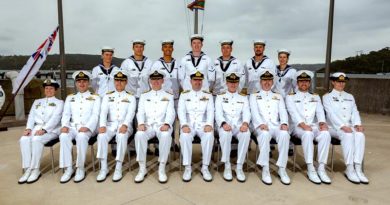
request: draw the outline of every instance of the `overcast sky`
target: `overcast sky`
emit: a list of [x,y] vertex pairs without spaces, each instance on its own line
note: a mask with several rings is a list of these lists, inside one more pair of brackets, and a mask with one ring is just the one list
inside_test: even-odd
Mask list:
[[[204,50],[213,60],[220,55],[219,41],[223,39],[234,39],[233,55],[243,61],[253,56],[252,45],[252,39],[263,39],[267,40],[266,54],[277,62],[276,50],[280,48],[286,48],[292,51],[289,63],[325,63],[325,58],[329,0],[206,0],[203,33],[205,35]],[[63,0],[65,39],[65,49],[67,53],[100,54],[100,47],[106,45],[115,47],[115,56],[123,58],[131,56],[131,39],[146,39],[145,55],[156,60],[161,54],[160,39],[175,39],[175,49],[174,56],[179,59],[189,51],[188,31],[186,14],[190,15],[191,27],[192,32],[193,13],[184,7],[188,0]],[[366,52],[377,50],[390,45],[390,0],[336,0],[334,27],[332,60],[341,59],[355,55],[358,50]],[[0,55],[30,55],[54,29],[57,24],[57,0],[0,0]],[[58,38],[51,53],[58,53]],[[200,21],[204,13],[200,11]]]

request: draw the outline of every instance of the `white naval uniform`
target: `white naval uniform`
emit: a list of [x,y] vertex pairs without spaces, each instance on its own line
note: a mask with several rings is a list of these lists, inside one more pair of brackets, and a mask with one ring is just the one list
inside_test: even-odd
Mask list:
[[[91,93],[90,91],[87,91],[83,93],[78,92],[78,93],[67,96],[65,103],[61,122],[62,126],[69,128],[69,133],[60,133],[60,157],[59,164],[60,168],[72,167],[72,149],[73,145],[72,140],[75,139],[77,148],[77,155],[76,168],[84,168],[85,160],[87,154],[88,142],[89,138],[96,133],[96,129],[97,127],[101,101],[100,97],[96,94]],[[80,127],[85,127],[90,130],[86,132],[79,132]]]
[[214,109],[213,96],[207,91],[197,91],[191,90],[182,92],[179,99],[178,112],[178,116],[180,123],[180,127],[187,126],[191,129],[191,133],[184,133],[181,128],[180,141],[180,144],[183,157],[183,165],[187,166],[191,165],[192,159],[192,142],[195,135],[201,139],[202,155],[202,163],[204,166],[208,166],[210,162],[214,140],[214,135],[213,130],[210,132],[204,132],[205,125],[213,126],[214,122]]
[[128,59],[124,60],[122,64],[121,65],[121,69],[125,70],[129,74],[128,79],[128,85],[126,86],[126,90],[134,94],[134,96],[138,99],[142,93],[146,92],[150,89],[149,82],[149,73],[153,63],[150,59],[144,56],[142,61],[139,61],[135,60],[134,56],[130,56]]
[[282,72],[279,68],[279,66],[276,67],[275,73],[276,73],[274,81],[274,85],[273,90],[279,93],[284,97],[285,99],[288,94],[297,90],[296,88],[297,84],[296,79],[296,69],[292,68],[290,65],[286,65],[288,66]]
[[[54,97],[49,97],[35,100],[30,110],[27,122],[26,129],[31,129],[31,133],[30,136],[22,136],[19,141],[20,145],[21,152],[22,158],[22,168],[39,169],[40,165],[40,161],[42,154],[44,146],[49,141],[58,137],[60,125],[61,116],[63,108],[63,101],[58,99]],[[35,132],[42,129],[46,130],[46,133],[40,136],[34,136]]]
[[181,59],[181,63],[179,69],[179,74],[178,72],[180,82],[183,89],[184,90],[191,90],[192,88],[190,81],[190,75],[196,72],[197,71],[201,72],[204,76],[203,84],[202,89],[205,90],[210,91],[210,90],[214,83],[215,79],[215,72],[213,68],[211,60],[205,53],[201,52],[200,57],[198,58],[193,57],[192,52],[192,51],[185,56]]
[[[295,94],[289,94],[286,98],[286,105],[289,113],[292,119],[293,134],[302,140],[302,146],[306,164],[313,164],[313,155],[314,151],[313,140],[318,141],[318,149],[317,160],[319,163],[326,164],[327,162],[331,137],[328,131],[319,131],[319,123],[326,123],[325,116],[321,100],[318,94],[312,94],[308,92],[302,92],[298,90]],[[311,127],[313,131],[306,131],[297,125],[303,122]]]
[[[117,150],[116,161],[123,162],[125,154],[127,149],[128,141],[129,136],[133,133],[133,129],[132,124],[135,114],[136,106],[136,100],[134,96],[128,92],[124,91],[119,92],[115,91],[106,94],[103,98],[101,108],[99,123],[99,127],[106,127],[106,133],[98,133],[98,145],[97,158],[103,160],[107,160],[108,150],[108,144],[113,137],[116,136]],[[128,126],[128,131],[125,133],[119,133],[119,128],[123,125]]]
[[[139,162],[146,162],[146,156],[148,145],[148,140],[154,138],[152,137],[157,137],[159,141],[159,157],[158,161],[161,163],[166,163],[168,158],[172,141],[173,124],[175,119],[174,100],[173,95],[161,89],[157,91],[151,90],[141,95],[140,100],[137,116],[138,125],[144,124],[146,128],[146,131],[137,131],[135,137],[135,146],[137,154],[136,160]],[[160,129],[164,124],[168,124],[170,128],[166,131],[160,131]]]
[[[232,93],[228,92],[221,94],[216,97],[215,106],[215,120],[217,125],[222,152],[222,156],[221,161],[225,163],[226,162],[230,162],[231,142],[233,135],[239,140],[238,146],[237,163],[241,165],[244,163],[250,140],[250,132],[249,127],[247,132],[241,132],[240,128],[244,122],[248,123],[248,127],[250,122],[251,118],[248,97],[237,93],[238,92]],[[230,131],[225,131],[222,126],[224,122],[231,126],[232,130]]]
[[180,90],[180,85],[178,77],[178,72],[180,65],[173,57],[170,63],[165,62],[163,58],[161,56],[161,58],[153,63],[152,70],[158,70],[164,72],[165,75],[164,80],[163,89],[168,92],[173,93],[174,97],[174,99],[178,99],[179,98]]
[[220,57],[214,61],[214,65],[213,65],[215,72],[215,82],[213,90],[213,95],[217,95],[219,94],[227,91],[226,80],[226,74],[231,72],[235,72],[240,74],[241,75],[239,83],[238,92],[241,92],[241,89],[244,88],[245,84],[245,70],[240,61],[234,57],[232,55],[230,59],[230,60],[226,61],[222,60],[222,57]]
[[[288,115],[285,106],[283,98],[280,94],[270,91],[266,91],[262,90],[250,95],[250,105],[252,117],[252,123],[254,127],[260,149],[260,154],[256,164],[263,166],[269,166],[269,161],[270,141],[272,136],[275,139],[278,145],[279,156],[276,166],[285,168],[287,163],[288,157],[289,140],[290,138],[288,131],[282,130],[280,128],[282,124],[288,125]],[[259,126],[263,124],[267,125],[269,129],[268,131],[259,129]]]
[[254,93],[260,90],[260,83],[259,85],[260,73],[261,69],[270,69],[274,71],[275,71],[276,67],[274,63],[271,59],[266,56],[264,56],[262,60],[258,62],[255,61],[253,56],[250,60],[249,58],[244,66],[244,67],[246,75],[246,87],[248,88],[247,93]]
[[[340,92],[333,89],[330,93],[323,95],[323,102],[326,113],[327,119],[330,126],[330,133],[332,137],[335,137],[341,140],[341,145],[342,147],[345,164],[349,165],[353,165],[354,163],[361,164],[363,160],[364,156],[365,146],[365,136],[363,132],[357,132],[353,126],[362,125],[360,117],[359,112],[356,105],[354,97],[350,94],[344,91]],[[340,129],[344,126],[352,127],[353,133],[347,133]]]
[[100,65],[94,67],[92,71],[92,87],[95,91],[101,98],[108,92],[113,91],[115,90],[114,81],[114,76],[111,74],[115,71],[121,69],[114,65],[111,65],[109,69],[104,68],[103,64],[98,64]]

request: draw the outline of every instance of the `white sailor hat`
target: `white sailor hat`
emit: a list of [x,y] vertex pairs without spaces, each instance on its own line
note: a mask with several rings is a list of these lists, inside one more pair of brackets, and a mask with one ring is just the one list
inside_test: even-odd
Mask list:
[[226,81],[228,82],[235,83],[239,82],[241,75],[240,73],[236,72],[227,72],[225,76],[226,76]]
[[132,41],[132,43],[133,45],[138,44],[145,45],[146,44],[145,40],[140,39],[136,39]]
[[269,69],[261,69],[259,75],[261,80],[272,80],[274,78],[275,74],[275,72],[273,70]]
[[221,40],[220,43],[221,46],[225,45],[229,45],[232,46],[233,44],[233,40]]
[[48,86],[52,86],[56,88],[59,88],[60,86],[58,82],[53,79],[46,79],[45,81],[44,79],[42,86],[44,87]]
[[314,73],[308,70],[300,70],[298,71],[297,71],[295,76],[298,82],[299,81],[311,81],[309,80],[313,79],[314,75]]
[[106,52],[110,52],[114,53],[114,51],[115,49],[109,46],[103,46],[101,49],[102,53]]
[[265,46],[266,45],[266,41],[262,39],[255,39],[257,40],[253,40],[253,44],[256,45],[264,45]]
[[115,71],[111,74],[114,76],[114,80],[124,81],[127,80],[129,75],[126,71],[127,70],[113,70]]
[[191,34],[190,40],[191,38],[191,42],[196,39],[197,39],[201,41],[205,40],[204,39],[204,36],[200,34],[193,34],[192,36]]
[[291,51],[287,49],[283,48],[278,50],[277,51],[278,54],[282,53],[286,53],[288,55],[292,54],[291,53]]
[[174,45],[174,40],[173,40],[165,39],[167,40],[162,40],[161,43],[161,45],[169,44]]
[[83,70],[79,70],[81,71],[76,71],[72,74],[72,78],[76,81],[81,80],[90,80],[92,78],[92,74],[91,76],[90,72]]
[[165,73],[159,69],[151,69],[149,72],[149,78],[152,80],[163,79],[165,77]]
[[333,73],[330,78],[332,81],[345,82],[349,80],[349,79],[346,75],[345,73],[341,72],[335,72],[337,73]]

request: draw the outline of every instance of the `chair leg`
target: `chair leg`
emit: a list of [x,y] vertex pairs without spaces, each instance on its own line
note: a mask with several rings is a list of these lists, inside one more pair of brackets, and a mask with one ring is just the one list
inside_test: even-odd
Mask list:
[[293,172],[296,172],[296,154],[297,150],[296,149],[296,145],[294,145],[293,148]]
[[332,146],[331,151],[331,172],[333,172],[334,166],[334,146],[332,143],[331,148]]
[[179,143],[179,170],[181,173],[182,169],[182,156],[181,147]]
[[51,155],[51,162],[52,170],[52,174],[55,174],[54,159],[53,147],[50,147]]
[[128,160],[129,166],[129,171],[130,173],[132,169],[131,168],[131,154],[129,149],[127,149]]
[[92,164],[93,172],[95,172],[96,171],[95,164],[94,149],[93,145],[89,146],[91,147],[91,156]]
[[260,152],[259,154],[260,150],[259,150],[260,148],[257,143],[256,147],[255,156],[255,164],[254,162],[255,168],[255,172],[259,172],[257,164],[257,160],[259,156]]

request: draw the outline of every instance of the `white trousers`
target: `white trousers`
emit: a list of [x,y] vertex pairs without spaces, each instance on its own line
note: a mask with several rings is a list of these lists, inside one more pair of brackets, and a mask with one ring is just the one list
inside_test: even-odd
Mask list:
[[38,169],[40,166],[40,162],[45,144],[51,140],[57,138],[58,136],[57,134],[51,133],[47,133],[41,136],[36,136],[34,135],[36,131],[37,130],[33,130],[31,136],[22,136],[19,141],[22,159],[22,168],[25,169],[29,168],[34,169]]
[[147,151],[148,145],[148,140],[153,139],[151,138],[157,137],[159,141],[159,156],[158,161],[161,163],[166,163],[169,155],[171,143],[172,143],[172,133],[173,129],[171,128],[167,130],[169,131],[160,131],[160,126],[156,125],[150,126],[146,125],[146,131],[137,131],[135,135],[135,146],[137,155],[136,160],[139,162],[146,162]]
[[287,164],[288,158],[288,153],[290,136],[288,132],[289,131],[280,130],[280,128],[278,127],[269,127],[269,131],[257,129],[255,131],[260,149],[260,154],[256,163],[262,166],[269,166],[269,162],[270,142],[273,137],[276,140],[278,147],[279,154],[278,159],[276,165],[279,167],[285,168]]
[[115,136],[116,141],[117,145],[116,148],[116,161],[123,162],[126,154],[128,143],[128,139],[131,134],[133,134],[129,131],[125,133],[119,133],[119,128],[115,131],[114,131],[108,127],[107,128],[105,133],[99,133],[97,139],[97,158],[101,160],[107,160],[108,152],[108,145],[111,139]]
[[310,126],[312,127],[312,131],[305,131],[301,128],[296,126],[293,133],[302,140],[302,145],[305,161],[307,164],[310,163],[312,164],[313,162],[314,148],[313,141],[314,140],[318,142],[317,148],[318,146],[317,161],[320,163],[327,164],[329,149],[331,138],[330,133],[327,131],[320,131],[317,126]]
[[365,137],[364,133],[360,132],[358,132],[353,128],[352,127],[353,132],[351,133],[345,133],[345,132],[341,130],[329,129],[331,136],[340,139],[343,153],[344,160],[346,165],[353,165],[354,163],[361,164],[363,160],[364,156],[365,148]]
[[88,141],[92,134],[90,131],[86,132],[78,132],[78,130],[74,127],[69,127],[69,132],[67,133],[61,133],[59,139],[60,137],[60,153],[59,166],[60,168],[64,168],[71,167],[72,165],[72,149],[73,145],[72,140],[75,139],[76,141],[77,154],[76,163],[76,167],[79,168],[84,168],[86,156],[87,154],[88,145]]
[[194,139],[195,135],[196,135],[201,139],[202,159],[202,164],[208,166],[210,163],[211,157],[214,141],[214,134],[213,130],[210,132],[205,132],[203,131],[204,127],[201,128],[196,130],[192,128],[190,133],[187,133],[181,132],[180,139],[179,138],[181,149],[181,153],[183,156],[183,165],[186,166],[191,165],[192,159],[192,143]]
[[236,127],[232,127],[234,128],[230,131],[226,131],[222,128],[217,129],[219,134],[219,139],[221,146],[222,153],[221,162],[230,162],[231,144],[232,138],[233,136],[237,138],[238,142],[237,155],[237,164],[243,164],[245,161],[245,157],[247,153],[250,140],[250,133],[249,128],[247,132],[242,132]]

